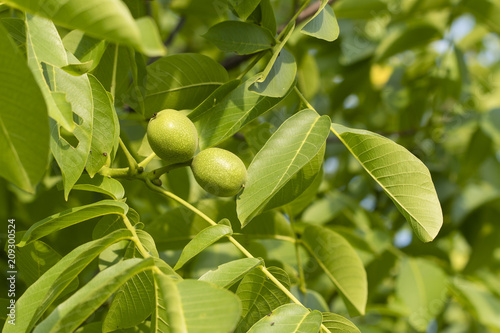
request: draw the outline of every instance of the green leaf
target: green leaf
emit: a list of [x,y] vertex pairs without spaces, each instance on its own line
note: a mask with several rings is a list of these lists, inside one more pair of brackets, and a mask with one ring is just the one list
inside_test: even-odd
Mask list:
[[242,55],[247,54],[251,54],[274,47],[275,40],[270,31],[257,25],[251,23],[236,21],[225,21],[212,26],[207,33],[203,36],[216,45],[220,50],[227,52],[235,52]]
[[261,82],[258,80],[249,87],[249,90],[264,96],[277,97],[283,97],[294,83],[297,70],[297,66],[294,57],[290,52],[283,48],[279,53],[265,80]]
[[231,235],[232,231],[231,227],[225,224],[218,224],[204,229],[197,234],[185,247],[181,254],[180,258],[174,268],[174,270],[180,269],[184,264],[202,251],[209,246],[216,242],[223,237],[227,235]]
[[275,14],[270,0],[261,0],[259,6],[261,14],[261,25],[266,28],[271,32],[273,36],[276,35],[277,31],[277,26]]
[[342,18],[363,19],[371,19],[380,12],[388,10],[388,5],[386,1],[382,0],[357,0],[356,2],[346,1],[336,1],[334,7],[336,13],[338,17]]
[[272,197],[298,172],[316,156],[322,147],[329,133],[330,119],[326,116],[319,116],[314,110],[306,109],[287,119],[273,135],[255,157],[248,169],[248,179],[246,186],[237,203],[238,217],[244,227],[252,218],[259,214]]
[[[350,321],[344,317],[337,314],[325,312],[321,314],[323,318],[322,323],[324,326],[332,332],[353,333],[361,333],[361,331]],[[326,331],[321,331],[324,332]]]
[[307,22],[301,30],[302,33],[321,39],[331,42],[337,39],[339,35],[339,28],[335,14],[332,8],[328,3],[328,0],[322,0],[321,4],[318,10],[314,16]]
[[[116,230],[121,229],[125,227],[124,222],[122,217],[118,215],[106,215],[99,220],[95,226],[92,234],[92,238],[97,239],[103,237],[108,234]],[[129,208],[126,214],[127,217],[131,223],[134,227],[140,221],[140,217],[138,213],[134,209],[129,207]]]
[[36,184],[40,181],[45,172],[48,163],[49,145],[49,121],[43,96],[31,72],[22,56],[0,22],[0,82],[2,82],[2,95],[0,99],[0,149],[2,153],[0,159],[0,175],[22,189],[29,192],[34,193]]
[[232,6],[238,15],[242,20],[246,20],[258,6],[261,0],[229,0],[230,5]]
[[26,44],[28,60],[28,64],[31,69],[44,97],[46,103],[49,116],[71,133],[75,127],[73,120],[73,113],[70,107],[65,107],[63,103],[66,99],[60,95],[52,95],[51,89],[44,76],[47,69],[42,66],[42,62],[50,64],[54,66],[61,67],[68,65],[66,52],[58,33],[53,23],[47,19],[27,14],[25,19],[27,40]]
[[240,85],[241,81],[240,79],[235,79],[225,83],[212,92],[205,100],[201,103],[191,112],[187,115],[194,123],[207,111],[214,107],[218,102],[224,98],[237,87]]
[[323,180],[323,168],[321,168],[315,177],[313,181],[310,186],[305,189],[298,197],[291,202],[285,205],[284,209],[289,215],[294,217],[301,213],[307,207],[311,204],[316,197],[319,188]]
[[321,312],[325,311],[329,311],[329,307],[325,300],[321,294],[311,289],[306,289],[304,293],[298,286],[293,286],[291,289],[292,294],[298,299],[303,306],[311,310],[317,310]]
[[87,174],[83,174],[74,186],[72,190],[80,190],[94,192],[102,193],[109,196],[114,200],[118,200],[123,198],[125,193],[123,186],[119,181],[115,179],[102,176],[98,174],[91,178]]
[[47,244],[41,241],[36,241],[24,247],[16,249],[16,265],[19,272],[19,276],[28,286],[33,284],[41,276],[61,259],[61,255],[58,253],[51,247]]
[[147,259],[130,259],[119,263],[101,272],[97,275],[89,282],[56,308],[52,313],[35,328],[34,333],[42,332],[47,333],[51,332],[72,331],[76,329],[122,285],[128,280],[137,274],[151,268],[155,264],[152,257]]
[[154,113],[166,109],[174,109],[178,110],[187,109],[193,109],[216,89],[228,80],[228,75],[225,69],[219,64],[210,58],[200,54],[183,53],[169,56],[159,59],[147,67],[147,79],[145,105],[146,112],[145,116],[149,118]]
[[443,222],[443,217],[440,204],[429,171],[425,165],[405,148],[384,137],[369,131],[352,129],[336,124],[332,124],[332,130],[371,176],[382,188],[396,205],[398,209],[405,217],[419,238],[425,242],[433,240],[439,232]]
[[87,73],[91,71],[93,62],[93,60],[81,63],[71,64],[61,67],[65,72],[74,76],[79,76]]
[[496,32],[496,33],[500,33],[500,23],[498,20],[500,13],[500,4],[498,1],[484,0],[465,0],[460,3],[460,6],[463,6],[465,10],[473,14],[477,18],[479,22],[484,23],[492,30]]
[[92,178],[106,163],[109,157],[106,157],[111,154],[115,143],[113,138],[117,137],[114,132],[119,131],[119,127],[115,127],[114,116],[115,110],[111,99],[102,85],[92,74],[88,76],[92,88],[93,108],[94,106],[91,148],[86,165],[86,170]]
[[193,280],[185,280],[177,282],[165,276],[155,274],[155,278],[159,286],[166,305],[166,315],[171,333],[201,333],[205,332],[218,333],[225,333],[233,331],[237,323],[241,313],[241,304],[238,298],[231,292],[206,282]]
[[[271,58],[262,72],[255,77],[253,82],[260,83],[266,81],[268,75],[273,71],[273,74],[279,72],[280,66],[275,67],[274,65],[277,59],[281,54],[281,52],[289,38],[290,38],[295,28],[295,22],[290,22],[286,27],[284,31],[284,37],[280,43],[273,48]],[[281,62],[285,62],[283,58]],[[288,68],[292,68],[289,65]],[[288,63],[290,61],[285,61]],[[286,58],[289,59],[289,57]]]
[[[401,263],[400,271],[397,278],[396,285],[396,295],[402,302],[406,306],[410,325],[414,327],[417,331],[425,331],[430,321],[440,313],[447,301],[447,297],[446,293],[447,287],[447,277],[441,268],[427,260],[423,259],[404,258]],[[421,310],[426,308],[426,312]]]
[[200,281],[206,281],[224,288],[228,288],[241,279],[250,271],[259,265],[263,263],[263,259],[253,258],[244,258],[242,259],[237,259],[221,265],[215,270],[211,270],[206,273],[199,278]]
[[100,239],[86,243],[76,248],[54,265],[23,293],[16,303],[16,325],[5,325],[3,332],[10,333],[21,333],[30,332],[36,323],[41,317],[45,311],[54,301],[88,264],[94,260],[104,249],[114,243],[124,239],[130,239],[132,235],[130,231],[122,229]]
[[494,295],[491,291],[481,284],[456,277],[453,281],[452,288],[460,296],[459,300],[466,305],[468,310],[472,312],[474,316],[478,318],[479,322],[484,325],[500,329],[500,299]]
[[200,149],[202,150],[216,145],[235,134],[241,128],[250,122],[271,109],[285,97],[277,98],[262,96],[249,91],[248,88],[256,79],[248,79],[211,108],[205,111],[197,120],[197,124],[200,142]]
[[144,271],[134,276],[123,285],[116,294],[103,321],[102,328],[102,332],[110,332],[119,329],[134,327],[147,319],[150,315],[155,304],[154,299],[154,279],[152,271]]
[[95,203],[66,210],[48,217],[32,225],[24,235],[21,241],[17,246],[21,247],[33,241],[57,231],[75,224],[97,217],[110,214],[127,214],[128,206],[123,202],[108,200],[104,200]]
[[26,57],[26,36],[24,19],[17,18],[11,17],[1,17],[0,22],[7,31],[12,39],[17,45],[20,52]]
[[[261,318],[270,313],[278,307],[289,302],[289,297],[271,281],[267,277],[258,267],[247,273],[239,285],[236,294],[241,300],[242,304],[242,316],[237,328],[236,333],[240,333],[247,332],[249,328]],[[269,267],[268,270],[288,289],[290,285],[289,277],[282,269],[275,267]]]
[[391,56],[401,52],[428,44],[433,40],[440,38],[442,34],[440,30],[433,24],[426,22],[419,22],[410,25],[403,29],[399,29],[383,39],[375,52],[375,57],[376,61],[380,62],[390,57]]
[[48,18],[57,24],[68,28],[81,30],[91,36],[101,39],[105,39],[114,43],[132,46],[149,56],[161,56],[165,54],[165,50],[159,39],[159,34],[156,27],[151,23],[140,19],[135,21],[124,3],[118,0],[69,0],[62,2],[58,0],[7,0],[5,3],[21,10]]
[[367,300],[367,282],[366,273],[361,260],[351,245],[341,236],[332,230],[322,227],[311,225],[307,226],[301,239],[303,244],[310,254],[333,283],[340,294],[351,316],[364,314]]
[[297,198],[312,184],[321,168],[323,161],[325,152],[326,144],[323,144],[322,148],[318,152],[313,158],[292,177],[290,179],[270,200],[265,206],[264,210],[268,210],[273,208],[282,206],[289,203]]
[[295,333],[318,332],[320,328],[322,320],[322,314],[318,311],[313,311],[311,312],[303,306],[296,304],[286,304],[277,308],[268,315],[265,316],[252,326],[248,331],[248,333],[266,333],[272,331],[278,333]]
[[90,70],[93,70],[99,63],[104,52],[106,48],[106,43],[105,41],[93,38],[85,34],[79,30],[73,30],[64,36],[62,41],[66,50],[70,52],[83,63],[87,62],[92,61],[91,65]]
[[128,95],[125,100],[128,104],[137,106],[135,111],[143,115],[145,114],[145,109],[144,102],[146,94],[146,87],[144,83],[147,78],[146,62],[144,58],[140,54],[136,52],[129,48],[128,53],[130,60],[132,75],[132,83],[129,90]]

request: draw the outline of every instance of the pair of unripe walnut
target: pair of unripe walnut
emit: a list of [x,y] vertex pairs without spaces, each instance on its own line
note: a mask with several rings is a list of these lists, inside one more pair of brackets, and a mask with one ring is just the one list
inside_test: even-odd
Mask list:
[[218,148],[209,148],[201,151],[195,156],[198,146],[198,134],[196,128],[189,118],[178,111],[170,109],[166,109],[154,115],[151,119],[148,125],[147,134],[148,141],[152,149],[157,156],[171,164],[186,162],[193,159],[190,166],[194,176],[199,185],[208,192],[218,196],[224,197],[233,196],[239,193],[245,184],[247,177],[246,167],[239,157],[232,153],[226,150]]

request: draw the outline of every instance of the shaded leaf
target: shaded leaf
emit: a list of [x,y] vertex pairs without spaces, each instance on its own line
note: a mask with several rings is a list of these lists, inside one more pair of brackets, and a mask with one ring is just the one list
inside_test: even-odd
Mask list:
[[102,40],[96,39],[85,34],[79,30],[73,30],[64,36],[62,41],[66,50],[70,52],[83,63],[92,61],[90,68],[91,71],[98,65],[103,54],[106,48],[106,42]]
[[267,75],[265,80],[259,83],[259,80],[249,87],[249,90],[264,96],[275,97],[283,97],[294,83],[297,70],[297,66],[294,57],[290,52],[283,48],[279,53],[272,67]]
[[23,293],[16,303],[17,314],[16,315],[16,325],[5,325],[3,332],[10,333],[23,333],[31,331],[34,326],[46,310],[54,301],[88,264],[94,260],[105,248],[118,241],[131,238],[132,234],[127,230],[122,229],[100,239],[86,243],[76,248],[54,265]]
[[178,110],[194,108],[207,97],[217,88],[228,80],[228,75],[225,69],[219,64],[210,58],[200,54],[183,53],[169,56],[159,59],[147,67],[147,78],[145,104],[146,114],[147,118],[151,117],[153,113],[166,109],[174,109]]
[[258,6],[261,0],[229,0],[229,2],[234,9],[238,15],[242,20],[246,20]]
[[[288,296],[282,291],[271,281],[267,277],[258,267],[247,273],[239,285],[236,294],[241,300],[242,304],[242,316],[237,328],[236,333],[247,332],[250,327],[260,319],[278,307],[289,302]],[[290,285],[289,278],[285,271],[276,267],[269,267],[268,270],[288,289]]]
[[367,300],[367,282],[366,273],[361,260],[352,246],[341,236],[332,230],[322,227],[310,225],[306,227],[302,239],[302,243],[311,255],[328,277],[334,284],[341,296],[351,316],[364,314]]
[[221,100],[227,96],[233,90],[240,85],[241,81],[240,79],[235,79],[225,83],[212,92],[205,100],[201,103],[191,112],[187,116],[195,123],[205,112],[209,110],[213,107]]
[[257,25],[251,23],[236,21],[225,21],[212,26],[207,33],[202,36],[213,42],[220,50],[227,52],[235,52],[242,55],[256,53],[256,52],[268,49],[274,46],[275,42],[274,38],[270,31]]
[[391,199],[410,224],[414,231],[421,240],[427,242],[434,239],[442,226],[443,218],[440,204],[429,171],[425,165],[405,148],[384,137],[369,131],[352,129],[336,124],[332,124],[332,130],[371,176],[382,188]]
[[328,4],[328,0],[322,0],[320,7],[316,13],[304,26],[301,30],[302,33],[321,39],[328,41],[333,41],[337,39],[339,35],[339,27],[332,7]]
[[88,76],[92,90],[93,106],[94,107],[93,118],[92,135],[91,148],[86,165],[86,170],[92,178],[106,163],[111,153],[115,144],[114,140],[117,136],[115,132],[119,132],[119,128],[115,127],[114,116],[115,111],[112,100],[102,85],[92,74]]
[[87,174],[83,174],[74,186],[72,190],[79,190],[95,192],[102,193],[107,195],[116,200],[123,198],[125,193],[123,186],[119,181],[115,179],[102,176],[98,174],[93,177],[95,178],[90,178]]
[[24,235],[21,241],[17,246],[21,247],[33,241],[50,234],[59,230],[84,221],[97,217],[110,214],[127,214],[128,206],[123,202],[108,200],[104,200],[95,203],[66,210],[48,217],[32,225]]
[[34,332],[45,332],[43,333],[66,331],[72,331],[76,329],[122,285],[128,280],[137,274],[151,268],[155,264],[152,257],[147,259],[130,259],[119,263],[99,273],[89,282],[61,304],[45,319],[35,328]]
[[0,22],[0,82],[2,82],[2,95],[0,99],[0,149],[2,153],[0,159],[0,175],[22,189],[34,193],[36,185],[40,180],[45,172],[48,161],[49,147],[49,121],[43,96],[30,70],[23,59],[16,46]]
[[282,100],[285,96],[281,98],[274,98],[265,96],[261,96],[252,92],[248,91],[248,87],[256,80],[250,79],[244,82],[211,108],[205,111],[201,117],[197,118],[197,124],[200,142],[200,149],[204,149],[218,144],[233,135],[241,128],[250,122],[271,109]]

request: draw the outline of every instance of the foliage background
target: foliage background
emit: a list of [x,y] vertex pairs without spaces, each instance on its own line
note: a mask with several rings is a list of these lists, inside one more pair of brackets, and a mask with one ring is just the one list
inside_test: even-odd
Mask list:
[[[423,243],[417,239],[395,206],[333,135],[327,140],[323,179],[316,198],[300,215],[300,221],[328,226],[342,235],[355,247],[367,270],[369,294],[366,315],[350,319],[364,332],[496,332],[500,331],[500,163],[500,56],[499,31],[500,3],[496,0],[450,0],[428,1],[406,0],[338,0],[332,4],[340,27],[340,37],[331,43],[295,33],[286,44],[297,60],[297,85],[319,114],[329,115],[334,122],[383,134],[407,148],[425,163],[430,170],[443,209],[444,225],[435,242]],[[150,14],[155,19],[170,54],[191,52],[209,56],[229,68],[229,78],[235,78],[248,64],[233,54],[222,52],[203,36],[211,26],[234,16],[223,0],[125,2],[135,18]],[[61,175],[56,163],[52,160],[34,194],[29,194],[0,178],[0,220],[15,218],[18,230],[27,230],[31,224],[59,211],[97,201],[106,196],[90,192],[72,191],[66,202],[61,188]],[[124,141],[140,155],[147,119],[128,108],[127,89],[130,81],[131,63],[124,60],[118,64],[115,104]],[[199,202],[204,211],[215,219],[234,216],[234,202],[209,197],[198,187],[188,169],[177,169],[161,179],[170,190],[189,202]],[[144,224],[153,227],[176,205],[147,190],[140,182],[123,181],[129,205],[138,211]],[[253,253],[291,272],[292,284],[297,284],[296,260],[293,246],[276,239],[243,239],[242,243]],[[230,243],[218,243],[202,253],[182,269],[182,275],[195,278],[223,263],[241,257]],[[308,287],[323,296],[319,307],[348,316],[345,307],[329,282],[313,263],[304,263]],[[54,233],[44,240],[62,256],[91,238],[96,219]],[[291,94],[262,119],[262,126],[269,134],[300,107],[300,101],[295,94]],[[163,259],[174,267],[182,247],[193,236],[184,232],[177,247],[173,249],[161,234],[153,234]],[[257,151],[238,134],[221,145],[236,153],[248,164]],[[279,27],[287,23],[296,8],[294,1],[271,1]],[[5,27],[16,14],[1,4],[0,20]],[[21,275],[18,283],[19,293],[34,281],[35,276]],[[90,280],[98,266],[96,261],[79,277],[82,282]],[[95,77],[107,77],[106,66],[95,68]],[[126,165],[125,155],[119,150],[116,164]],[[106,50],[100,63],[112,61]],[[6,272],[6,260],[1,260],[1,272]],[[102,83],[108,90],[110,83],[103,79]],[[95,315],[98,319],[105,311],[101,309]],[[3,284],[0,295],[7,295]],[[161,166],[156,159],[151,165]]]

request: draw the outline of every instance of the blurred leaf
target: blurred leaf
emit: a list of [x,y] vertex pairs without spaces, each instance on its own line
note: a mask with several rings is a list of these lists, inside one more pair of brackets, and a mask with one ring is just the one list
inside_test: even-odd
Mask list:
[[0,24],[0,82],[2,82],[2,96],[0,100],[0,125],[2,129],[0,133],[0,149],[2,153],[0,159],[0,175],[27,192],[35,193],[35,187],[44,174],[48,163],[49,147],[49,123],[46,106],[41,92],[31,72],[22,56],[1,23]]
[[131,259],[124,261],[112,266],[96,275],[93,279],[62,303],[46,318],[36,326],[34,332],[58,332],[62,330],[75,330],[122,285],[128,280],[137,274],[151,268],[154,264],[153,258],[145,259]]
[[206,281],[224,288],[228,288],[240,280],[250,271],[262,263],[262,259],[254,258],[244,258],[242,259],[234,260],[219,266],[216,270],[211,270],[206,273],[199,278],[200,281]]
[[486,24],[490,29],[497,33],[500,33],[500,23],[498,20],[500,13],[500,2],[497,0],[465,0],[460,3],[461,6],[465,7],[466,10],[470,12],[477,18],[479,22]]
[[[267,277],[258,267],[247,273],[239,285],[236,294],[241,300],[242,304],[242,311],[241,318],[235,333],[241,333],[245,332],[261,318],[269,314],[276,308],[289,302],[289,297],[273,283]],[[268,270],[287,288],[289,288],[290,283],[287,273],[281,269],[276,267],[269,267]]]
[[232,230],[230,226],[223,224],[217,224],[204,229],[197,234],[184,248],[178,261],[173,270],[179,270],[184,264],[206,248],[214,243],[223,237],[232,234]]
[[51,19],[56,24],[69,28],[79,29],[94,37],[111,41],[118,44],[124,44],[132,46],[149,56],[159,56],[164,55],[165,51],[163,46],[158,38],[158,33],[155,26],[150,23],[146,24],[140,18],[136,23],[125,4],[118,0],[69,0],[62,3],[57,0],[7,0],[5,3],[16,8]]
[[341,296],[351,316],[360,315],[364,314],[367,300],[367,283],[366,272],[360,259],[355,251],[349,243],[341,236],[332,230],[322,227],[310,225],[306,228],[301,238],[303,244],[311,255],[328,277],[334,284]]
[[271,4],[270,0],[261,0],[258,8],[260,9],[261,15],[261,25],[266,28],[271,32],[273,36],[275,36],[277,32],[277,28],[276,19],[273,6]]
[[236,21],[224,21],[210,28],[207,33],[202,36],[206,38],[216,45],[220,50],[227,52],[235,52],[239,54],[251,54],[274,47],[275,42],[274,38],[270,31],[257,25],[251,23]]
[[500,108],[496,108],[491,110],[482,116],[480,124],[482,131],[487,135],[498,145],[500,145]]
[[36,241],[24,247],[16,249],[16,265],[19,272],[19,276],[28,286],[33,284],[41,276],[61,259],[61,255],[58,253],[51,247],[47,244],[41,241]]
[[249,87],[249,90],[264,96],[275,97],[281,97],[285,96],[294,83],[297,69],[297,66],[293,55],[283,47],[279,53],[272,67],[268,73],[265,80],[263,81],[258,80]]
[[380,43],[375,53],[375,58],[378,63],[398,53],[415,48],[427,45],[432,41],[441,37],[441,32],[435,25],[425,22],[420,22],[418,23],[412,24],[405,28],[395,30]]
[[259,95],[249,91],[248,88],[255,80],[251,78],[243,83],[232,91],[219,102],[209,109],[204,112],[202,116],[196,119],[198,130],[201,150],[217,145],[237,132],[241,128],[264,113],[270,110],[282,100],[286,95],[281,98],[275,98]]
[[72,64],[71,64],[61,67],[64,71],[74,76],[79,76],[87,73],[91,70],[93,61],[92,60],[90,61],[82,63]]
[[451,210],[451,219],[455,224],[459,224],[472,212],[483,205],[496,199],[500,198],[500,190],[491,184],[488,183],[484,182],[476,182],[468,184],[457,196],[454,201]]
[[[336,332],[338,331],[344,333],[359,333],[361,332],[352,322],[340,315],[327,312],[322,313],[323,319],[322,324],[332,332]],[[320,332],[325,332],[324,330]]]
[[147,67],[147,80],[145,106],[146,112],[145,117],[149,118],[154,113],[166,109],[174,109],[178,110],[194,108],[213,92],[217,88],[223,84],[228,80],[228,75],[225,69],[209,57],[199,54],[184,53],[169,56],[159,59]]
[[332,130],[371,176],[382,188],[391,199],[410,224],[416,234],[422,241],[427,242],[434,239],[442,226],[443,218],[440,204],[428,169],[420,160],[403,147],[384,137],[369,131],[352,129],[336,124],[332,124]]
[[246,20],[258,6],[261,0],[229,0],[230,5],[232,6],[238,15],[242,20]]
[[203,281],[189,280],[184,280],[177,283],[169,278],[155,273],[155,278],[166,305],[166,317],[171,333],[178,333],[182,332],[197,333],[205,332],[222,333],[232,332],[236,325],[241,312],[241,304],[239,300],[233,293],[222,288]]
[[410,325],[419,331],[425,331],[430,321],[440,313],[447,301],[446,290],[447,292],[447,276],[438,266],[424,259],[403,258],[396,284],[396,295],[407,308],[408,312]]
[[466,303],[467,309],[471,311],[478,320],[484,325],[500,329],[500,299],[492,294],[490,290],[479,284],[465,280],[465,279],[456,277],[453,281],[453,290],[459,294],[461,300]]
[[127,230],[122,229],[100,239],[86,243],[72,250],[69,254],[65,256],[53,266],[26,290],[16,302],[17,316],[16,325],[5,325],[3,332],[12,333],[23,333],[31,331],[35,324],[42,316],[46,310],[52,303],[89,263],[93,261],[103,250],[112,244],[121,240],[131,238],[132,234]]
[[296,304],[286,304],[277,308],[267,316],[265,316],[252,326],[248,332],[249,333],[263,333],[271,331],[279,333],[317,332],[321,326],[322,316],[320,312],[316,311],[311,312],[303,306]]
[[305,34],[310,36],[328,41],[333,41],[337,39],[339,35],[339,27],[332,7],[328,4],[328,0],[322,0],[319,8],[315,15],[305,24],[301,30],[301,32]]
[[387,5],[386,1],[382,0],[359,0],[355,2],[349,1],[336,1],[334,7],[335,12],[339,18],[364,19],[370,19],[380,12],[387,11]]
[[97,217],[110,214],[127,214],[128,206],[123,202],[108,200],[104,200],[98,202],[66,210],[48,217],[32,225],[24,235],[21,241],[17,246],[21,247],[33,241],[43,237],[59,230],[84,221]]
[[320,117],[314,110],[306,109],[292,116],[281,125],[255,157],[248,169],[248,179],[246,186],[237,203],[238,216],[243,227],[264,208],[269,201],[293,176],[316,156],[322,147],[328,135],[329,118],[325,116]]
[[106,164],[108,157],[111,153],[115,144],[114,140],[117,136],[115,132],[119,132],[119,128],[115,128],[114,115],[115,111],[113,106],[113,102],[101,84],[93,75],[88,75],[92,89],[93,105],[94,106],[93,119],[91,149],[86,166],[86,170],[91,178]]

